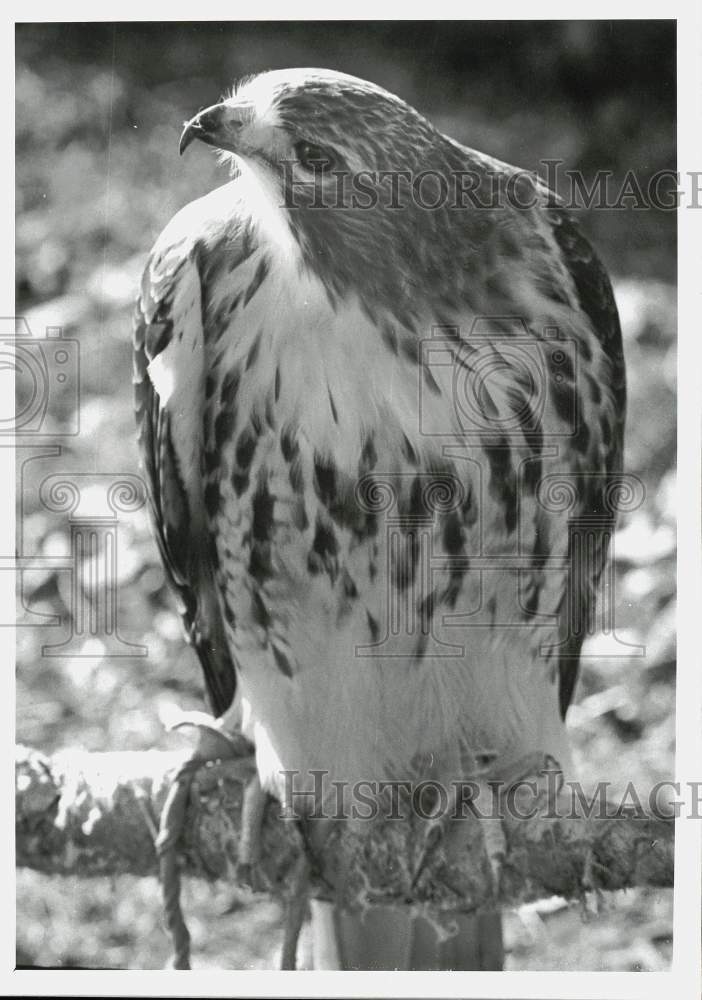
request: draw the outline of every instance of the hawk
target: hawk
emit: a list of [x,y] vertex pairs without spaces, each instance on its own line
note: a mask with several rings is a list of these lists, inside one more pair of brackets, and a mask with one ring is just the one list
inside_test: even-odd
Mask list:
[[[156,540],[191,643],[202,665],[209,701],[223,733],[243,732],[253,745],[262,789],[283,800],[292,773],[302,813],[315,769],[350,791],[361,781],[430,776],[448,782],[469,773],[477,751],[487,750],[497,772],[507,774],[534,753],[552,755],[567,772],[571,765],[563,718],[574,691],[580,647],[593,614],[596,584],[606,557],[608,496],[621,467],[625,389],[620,327],[609,279],[571,214],[537,177],[463,146],[438,130],[403,100],[371,83],[329,70],[297,69],[257,74],[184,126],[181,153],[195,138],[214,147],[231,170],[231,181],[179,211],[156,242],[143,277],[134,340],[137,421]],[[470,967],[454,949],[451,958],[423,957],[418,945],[406,967]],[[593,517],[585,558],[575,559],[569,524]]]

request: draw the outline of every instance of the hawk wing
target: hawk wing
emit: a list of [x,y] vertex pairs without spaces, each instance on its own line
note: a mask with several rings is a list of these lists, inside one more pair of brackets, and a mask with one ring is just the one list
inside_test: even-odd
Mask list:
[[134,325],[134,386],[137,427],[153,529],[169,585],[176,594],[186,637],[198,655],[204,674],[209,701],[216,715],[222,715],[233,701],[237,676],[225,637],[215,582],[216,565],[213,544],[202,516],[203,504],[201,477],[201,421],[204,374],[204,352],[201,309],[201,277],[199,261],[206,238],[202,229],[204,200],[191,204],[174,218],[157,242],[144,272]]
[[[554,236],[562,254],[563,260],[572,278],[582,311],[587,315],[610,363],[610,382],[606,388],[613,398],[618,419],[614,427],[602,427],[602,441],[606,473],[616,475],[622,468],[626,399],[625,369],[620,322],[610,280],[602,264],[571,214],[564,209],[552,208],[548,214]],[[567,595],[560,614],[562,628],[568,638],[561,652],[559,667],[559,704],[563,717],[573,697],[579,666],[579,659],[584,638],[584,631],[574,634],[567,619]],[[597,585],[607,558],[608,535],[602,534],[592,565],[593,572],[590,579],[575,581],[578,587],[576,598],[580,608],[580,621],[589,623],[595,610]],[[600,488],[587,492],[582,499],[583,510],[589,514],[601,514],[606,512]],[[568,587],[575,582],[568,580]]]

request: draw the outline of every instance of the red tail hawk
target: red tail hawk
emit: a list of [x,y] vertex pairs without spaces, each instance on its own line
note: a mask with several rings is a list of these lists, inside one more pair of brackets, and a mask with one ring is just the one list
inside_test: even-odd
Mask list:
[[586,572],[575,573],[569,555],[568,518],[601,512],[621,459],[625,399],[620,328],[609,280],[571,215],[536,178],[456,143],[396,96],[360,79],[325,70],[272,71],[242,82],[229,98],[201,113],[185,127],[182,149],[196,138],[225,152],[232,181],[180,211],[159,237],[144,274],[135,335],[137,416],[156,534],[170,583],[178,594],[187,634],[202,663],[212,710],[252,739],[262,786],[281,798],[285,772],[299,772],[301,785],[315,768],[351,789],[355,782],[431,774],[447,781],[462,777],[474,748],[489,748],[503,768],[534,752],[552,754],[567,770],[569,755],[562,719],[575,683],[579,650],[606,550],[606,533],[594,536]]

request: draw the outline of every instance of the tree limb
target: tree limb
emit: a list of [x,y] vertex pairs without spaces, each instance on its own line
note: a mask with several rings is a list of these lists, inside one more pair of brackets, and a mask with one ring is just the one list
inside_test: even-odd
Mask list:
[[[438,838],[418,879],[415,867],[427,835],[427,822],[397,820],[352,825],[332,822],[319,860],[320,876],[313,880],[312,894],[349,906],[415,903],[438,911],[471,912],[518,904],[553,894],[577,899],[587,890],[612,890],[635,886],[673,886],[673,822],[639,813],[597,818],[578,815],[562,818],[505,819],[500,825],[506,838],[504,856],[499,856],[499,892],[495,892],[495,860],[486,849],[485,823],[470,818],[463,823],[460,850],[451,847],[451,837]],[[65,752],[48,758],[31,749],[18,746],[16,760],[16,864],[52,874],[78,874],[84,877],[125,873],[152,875],[158,871],[154,839],[170,779],[187,754],[156,751],[103,753]],[[183,842],[184,866],[189,873],[212,878],[232,877],[237,859],[243,787],[241,767],[226,762],[203,765],[193,781]],[[294,879],[302,842],[297,824],[280,816],[280,806],[271,800],[266,810],[261,843],[262,887],[276,895],[287,895]]]

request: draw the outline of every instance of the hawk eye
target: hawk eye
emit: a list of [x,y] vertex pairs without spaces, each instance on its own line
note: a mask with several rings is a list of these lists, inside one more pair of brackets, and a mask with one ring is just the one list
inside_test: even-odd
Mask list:
[[330,151],[318,145],[303,140],[296,143],[294,149],[296,155],[302,167],[311,172],[325,172],[333,170],[337,165],[337,161],[335,155]]

